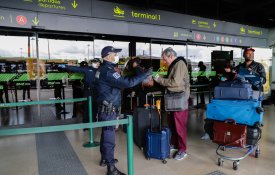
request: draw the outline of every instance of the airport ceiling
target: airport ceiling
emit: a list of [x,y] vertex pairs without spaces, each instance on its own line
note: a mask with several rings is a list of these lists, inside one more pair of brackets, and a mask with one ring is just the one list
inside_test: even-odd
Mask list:
[[141,6],[145,8],[149,8],[170,11],[178,13],[186,14],[208,18],[232,22],[266,28],[271,28],[275,27],[275,0],[103,0],[105,1],[121,3],[131,5],[137,6]]

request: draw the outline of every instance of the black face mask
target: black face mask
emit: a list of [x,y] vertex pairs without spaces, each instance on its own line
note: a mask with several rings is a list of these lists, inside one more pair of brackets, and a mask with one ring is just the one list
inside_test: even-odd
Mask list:
[[227,72],[225,75],[228,80],[233,80],[235,77],[235,73],[231,72]]

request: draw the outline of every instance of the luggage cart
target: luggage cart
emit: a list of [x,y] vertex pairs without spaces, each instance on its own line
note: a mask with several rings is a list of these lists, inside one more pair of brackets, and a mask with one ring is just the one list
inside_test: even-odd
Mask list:
[[[251,127],[251,126],[257,128],[259,134],[256,143],[246,145],[245,148],[241,147],[236,147],[224,145],[218,145],[216,152],[217,156],[218,154],[218,158],[217,162],[218,166],[223,166],[224,161],[226,160],[233,161],[233,169],[237,171],[240,164],[240,161],[244,159],[250,155],[254,152],[254,156],[255,158],[259,158],[260,154],[260,149],[259,142],[261,138],[261,128],[263,125],[262,116],[261,118],[260,116],[258,121],[254,119],[246,122],[245,120],[250,118],[251,120],[251,117],[243,117],[240,120],[240,115],[238,114],[234,115],[234,117],[235,121],[239,118],[240,123],[241,124]],[[232,150],[246,150],[246,152],[240,157],[231,157],[227,155],[225,155],[225,153],[227,149]],[[262,98],[260,95],[261,93],[260,91],[259,97],[257,101],[258,105],[255,110],[255,113],[261,114],[263,117],[263,112],[264,112],[261,104]],[[220,115],[218,115],[220,120],[217,119],[219,118],[211,118],[209,119],[214,119],[218,121],[224,121],[226,118],[221,119]],[[250,123],[255,122],[253,125]],[[229,102],[229,101],[230,100],[226,101]],[[232,103],[234,103],[233,100]]]
[[[216,152],[218,156],[218,166],[223,166],[224,160],[233,161],[233,169],[237,171],[240,164],[240,161],[244,159],[254,152],[255,158],[259,158],[260,153],[260,149],[259,142],[261,138],[261,128],[259,128],[263,126],[263,110],[261,102],[263,97],[261,95],[263,87],[261,77],[250,74],[252,73],[245,70],[241,70],[244,71],[241,75],[245,77],[245,79],[254,84],[257,84],[257,87],[259,87],[258,95],[256,95],[257,100],[255,101],[255,105],[251,105],[256,110],[248,110],[250,115],[244,116],[245,115],[240,115],[240,111],[236,110],[238,108],[233,106],[231,107],[236,109],[234,110],[230,109],[233,113],[233,119],[237,121],[241,124],[248,126],[252,126],[257,128],[259,133],[258,137],[256,142],[252,144],[248,144],[244,147],[236,147],[225,145],[218,145]],[[213,104],[207,107],[207,118],[214,120],[225,121],[229,116],[228,112],[224,113],[224,109],[222,113],[222,107],[218,105],[218,101],[213,100],[214,102],[214,106]],[[231,157],[224,154],[227,149],[240,150],[245,148],[246,152],[243,156],[239,157]],[[232,102],[232,105],[237,104],[242,108],[245,108],[240,104],[230,100],[224,100],[227,102],[222,104],[228,109]],[[256,114],[260,114],[255,118],[251,116],[256,116]],[[244,112],[248,115],[247,111]],[[256,98],[253,96],[254,100]]]
[[[238,147],[226,146],[222,145],[218,145],[217,150],[216,148],[216,153],[219,157],[218,158],[218,166],[223,166],[224,159],[225,160],[233,161],[233,168],[234,170],[238,170],[239,164],[240,166],[240,161],[244,159],[254,152],[255,150],[254,156],[255,158],[259,158],[260,153],[260,149],[259,142],[261,138],[261,131],[260,126],[257,126],[259,130],[259,136],[256,143],[253,145],[246,145],[246,147],[244,148]],[[246,152],[243,156],[239,157],[231,157],[224,155],[221,151],[225,152],[228,149],[235,149],[237,150],[244,149],[248,150]]]

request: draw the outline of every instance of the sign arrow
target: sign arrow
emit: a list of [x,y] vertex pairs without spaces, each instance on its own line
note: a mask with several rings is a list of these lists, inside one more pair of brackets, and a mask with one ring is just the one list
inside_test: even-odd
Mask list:
[[215,29],[217,25],[215,21],[214,21],[213,26]]
[[78,5],[76,1],[74,0],[73,4],[72,2],[72,7],[75,8],[77,8]]
[[40,22],[36,16],[32,21],[35,26],[36,24],[36,27],[39,23]]

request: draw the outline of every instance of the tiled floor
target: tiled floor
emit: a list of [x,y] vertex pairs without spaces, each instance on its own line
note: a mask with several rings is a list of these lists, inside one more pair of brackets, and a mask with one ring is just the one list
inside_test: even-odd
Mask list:
[[[235,171],[232,168],[232,162],[228,161],[225,161],[222,167],[217,166],[216,145],[210,141],[200,140],[200,137],[203,133],[203,126],[204,110],[191,110],[190,112],[188,124],[188,157],[181,161],[169,159],[167,165],[158,160],[146,160],[142,152],[138,147],[134,146],[134,156],[135,174],[138,175],[178,175],[182,174],[199,175],[204,175],[218,170],[228,175],[259,175],[273,175],[275,171],[275,107],[273,106],[265,106],[265,112],[263,134],[260,145],[261,147],[261,152],[259,160],[251,156],[241,161],[239,170]],[[37,158],[35,139],[35,135],[24,135],[18,136],[0,137],[0,175],[38,175]],[[103,168],[98,165],[100,158],[99,148],[83,148],[82,144],[88,140],[88,132],[83,132],[81,129],[76,131],[67,131],[66,135],[88,174],[93,175],[102,175],[106,174],[106,168]],[[126,134],[121,131],[117,132],[117,144],[115,152],[115,157],[119,159],[117,166],[122,172],[127,172],[126,138]],[[94,135],[96,140],[98,141],[100,136],[100,129],[95,129]],[[237,155],[243,153],[243,151],[238,151]]]

